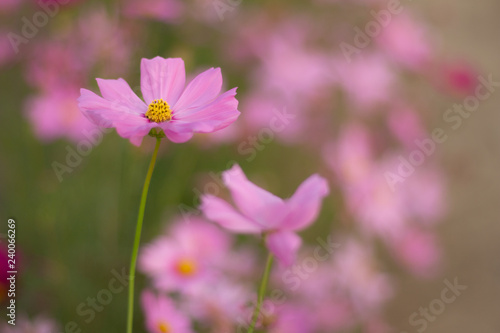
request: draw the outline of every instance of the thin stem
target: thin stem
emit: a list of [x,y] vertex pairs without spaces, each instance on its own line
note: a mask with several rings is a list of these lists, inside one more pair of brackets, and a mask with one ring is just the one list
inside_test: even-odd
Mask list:
[[135,278],[136,264],[140,242],[141,234],[146,203],[148,191],[156,160],[161,140],[161,138],[157,137],[156,145],[150,162],[149,167],[144,184],[140,204],[137,222],[134,242],[130,265],[130,269],[129,278],[130,276],[128,295],[128,305],[127,328],[127,333],[132,333],[134,302],[134,290]]
[[266,267],[264,272],[259,290],[257,304],[254,311],[251,325],[248,330],[247,333],[253,333],[261,308],[263,302],[267,287],[269,277],[273,261],[273,257],[271,253],[269,253],[267,257]]

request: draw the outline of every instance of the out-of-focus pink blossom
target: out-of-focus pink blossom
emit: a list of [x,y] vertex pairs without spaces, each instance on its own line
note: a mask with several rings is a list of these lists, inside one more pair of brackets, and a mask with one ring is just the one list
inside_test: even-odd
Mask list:
[[474,95],[476,89],[479,84],[478,79],[478,71],[469,64],[457,62],[449,62],[451,63],[440,64],[439,69],[431,74],[439,77],[433,77],[440,87],[451,93],[465,96],[468,95]]
[[374,313],[378,313],[383,303],[391,297],[392,289],[389,277],[376,269],[375,263],[371,249],[354,240],[348,240],[339,250],[334,259],[334,269],[337,283],[340,290],[347,292],[355,309],[360,315],[369,317]]
[[37,317],[31,320],[30,320],[25,317],[21,316],[18,318],[16,318],[16,325],[14,326],[7,324],[7,323],[0,325],[0,331],[3,333],[52,333],[60,331],[58,327],[53,320],[47,318],[42,316]]
[[235,121],[241,113],[237,110],[236,87],[219,95],[222,86],[222,76],[219,68],[212,68],[200,74],[185,87],[185,71],[183,59],[177,58],[166,59],[157,57],[153,59],[143,59],[141,63],[141,89],[144,101],[140,99],[123,79],[113,80],[97,79],[103,98],[86,89],[81,89],[81,95],[78,100],[80,109],[87,117],[97,124],[102,123],[108,123],[117,130],[119,135],[130,140],[134,145],[139,146],[144,136],[148,134],[152,128],[159,128],[163,130],[168,139],[177,143],[185,142],[192,138],[194,133],[210,133],[226,127]]
[[344,186],[348,187],[352,185],[358,184],[368,176],[371,171],[373,162],[372,143],[370,134],[366,128],[360,124],[352,123],[344,125],[336,141],[326,144],[323,150],[323,157],[326,162],[336,174],[338,181]]
[[72,51],[74,56],[77,57],[79,63],[83,64],[87,70],[97,66],[101,75],[114,75],[124,73],[128,67],[132,53],[131,46],[132,40],[129,32],[126,26],[122,25],[118,17],[112,17],[108,15],[105,9],[98,7],[99,8],[81,16],[77,23],[74,30],[70,32],[69,38],[64,44]]
[[264,91],[273,90],[290,98],[299,96],[303,98],[313,96],[329,85],[332,79],[332,74],[327,70],[330,62],[326,54],[307,45],[309,36],[306,32],[310,30],[308,24],[299,18],[292,18],[262,32],[262,26],[255,27],[251,32],[247,31],[246,35],[249,39],[252,50],[260,60],[260,65],[255,72],[255,80]]
[[176,0],[130,0],[125,3],[124,14],[130,17],[149,18],[169,23],[174,23],[178,21],[183,14],[184,10],[185,10],[183,2]]
[[394,96],[395,82],[395,76],[394,72],[390,67],[388,61],[381,54],[372,54],[368,53],[362,57],[359,57],[348,63],[342,58],[335,59],[333,62],[333,70],[339,78],[338,82],[346,94],[349,102],[354,107],[354,111],[361,113],[369,113],[375,110],[377,106],[390,100]]
[[222,263],[229,250],[230,240],[228,235],[214,226],[198,219],[192,219],[187,223],[176,223],[169,233],[169,237],[163,236],[142,249],[139,259],[139,266],[141,270],[151,276],[156,287],[166,291],[187,291],[208,280],[216,278],[218,273],[214,270]]
[[223,200],[212,195],[203,195],[201,209],[207,218],[234,232],[255,234],[266,233],[266,244],[270,251],[285,265],[291,265],[295,258],[296,253],[301,243],[301,239],[295,232],[303,229],[310,225],[318,215],[322,199],[329,194],[329,186],[325,179],[315,174],[302,183],[295,193],[290,199],[284,200],[257,186],[248,180],[239,166],[236,165],[231,169],[223,173],[224,182],[231,192],[233,200],[237,206],[237,210]]
[[345,190],[346,203],[351,213],[354,217],[361,227],[361,231],[368,235],[375,235],[384,238],[391,237],[395,237],[403,231],[407,222],[406,208],[403,199],[391,189],[384,176],[385,169],[377,165],[364,180],[355,186]]
[[[300,102],[294,103],[290,103],[286,100],[273,99],[261,93],[255,93],[247,96],[242,103],[242,109],[245,110],[242,116],[244,120],[244,125],[252,135],[263,133],[261,134],[267,141],[269,136],[276,137],[282,142],[289,144],[295,143],[303,140],[308,123],[307,118],[307,113],[302,112]],[[243,144],[240,149],[248,149]],[[249,142],[248,146],[251,146]]]
[[88,139],[90,131],[97,127],[83,116],[79,110],[76,100],[78,96],[78,90],[70,87],[65,87],[58,90],[44,93],[40,95],[29,98],[26,104],[26,114],[34,130],[35,134],[41,141],[48,142],[60,138],[65,137],[77,142],[84,139]]
[[301,306],[297,304],[286,304],[278,307],[275,312],[266,320],[270,321],[266,326],[267,332],[272,333],[281,333],[285,332],[290,333],[298,333],[313,332],[315,325],[312,319],[312,314],[310,310],[303,305]]
[[407,67],[413,70],[422,70],[426,64],[428,64],[432,56],[432,49],[429,41],[427,32],[422,23],[417,21],[405,13],[392,17],[390,24],[383,28],[381,33],[376,40],[382,49],[386,51],[390,58]]
[[406,148],[413,149],[415,148],[415,140],[420,140],[427,136],[419,116],[412,108],[401,105],[397,105],[389,114],[387,120],[388,126],[391,132]]
[[393,240],[390,245],[391,251],[394,255],[409,271],[418,276],[427,277],[431,277],[435,275],[441,258],[441,252],[435,235],[429,232],[416,229],[409,229],[403,236]]
[[402,197],[407,210],[407,214],[412,217],[415,221],[422,225],[431,226],[438,222],[443,217],[447,207],[444,176],[437,167],[431,165],[427,166],[420,166],[411,176],[407,178],[403,184],[399,184],[397,188],[396,193]]
[[144,291],[141,298],[142,302],[142,306],[146,320],[146,327],[149,333],[163,333],[167,332],[186,333],[192,333],[191,324],[187,316],[186,316],[177,310],[173,302],[165,296],[160,295],[156,296],[151,291]]
[[242,283],[238,284],[224,277],[220,278],[207,284],[200,284],[191,289],[184,294],[185,298],[186,307],[191,315],[195,318],[204,322],[208,322],[217,327],[228,327],[242,319],[248,313],[247,304],[251,301],[253,293],[248,286]]
[[7,12],[7,13],[17,9],[23,2],[23,0],[3,0],[1,1],[0,2],[0,13],[3,12]]

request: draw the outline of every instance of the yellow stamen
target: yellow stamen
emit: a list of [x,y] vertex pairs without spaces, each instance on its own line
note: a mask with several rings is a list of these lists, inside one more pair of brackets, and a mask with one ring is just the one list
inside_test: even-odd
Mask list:
[[197,266],[195,262],[193,260],[189,259],[181,259],[177,264],[176,268],[178,272],[179,273],[184,276],[190,276],[194,275],[197,271]]
[[164,321],[160,321],[157,326],[160,331],[160,332],[165,333],[169,333],[171,332],[171,328],[169,324],[168,323]]
[[145,114],[146,118],[147,118],[151,121],[158,123],[171,120],[172,116],[172,111],[168,103],[161,99],[155,99],[149,104],[147,112]]

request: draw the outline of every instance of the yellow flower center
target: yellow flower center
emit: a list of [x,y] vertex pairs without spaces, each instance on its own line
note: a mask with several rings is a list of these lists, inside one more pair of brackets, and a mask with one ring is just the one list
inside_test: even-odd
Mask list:
[[189,259],[182,259],[177,263],[176,268],[178,272],[179,273],[184,276],[190,276],[194,275],[197,271],[197,266],[195,262],[193,260]]
[[151,121],[158,123],[166,121],[171,120],[172,116],[172,111],[168,103],[161,99],[155,99],[149,104],[147,112],[145,114],[146,118],[147,118]]
[[168,323],[164,321],[160,321],[157,326],[160,332],[165,333],[169,333],[171,332],[171,328],[169,324]]

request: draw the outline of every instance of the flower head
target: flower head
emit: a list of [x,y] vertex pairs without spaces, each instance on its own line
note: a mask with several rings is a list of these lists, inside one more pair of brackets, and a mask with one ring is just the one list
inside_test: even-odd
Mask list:
[[214,268],[227,259],[226,255],[230,247],[230,237],[225,232],[201,219],[192,218],[186,223],[182,223],[180,219],[169,230],[169,237],[163,236],[144,247],[139,258],[139,268],[152,278],[155,286],[161,291],[187,291],[215,277]]
[[149,291],[145,291],[142,295],[142,305],[146,320],[146,327],[150,333],[192,333],[189,319],[177,310],[176,310],[175,306],[170,300],[163,296],[156,297],[154,294]]
[[111,80],[96,79],[98,84],[102,97],[86,89],[81,89],[79,104],[80,109],[87,117],[100,126],[116,128],[119,135],[130,140],[134,145],[139,146],[143,137],[155,128],[160,128],[169,140],[179,143],[188,141],[196,133],[207,133],[216,131],[226,127],[236,120],[240,113],[237,109],[236,88],[231,89],[221,94],[222,78],[220,68],[211,68],[195,77],[185,88],[185,71],[183,59],[177,58],[165,58],[157,57],[153,59],[143,59],[141,63],[141,88],[143,100],[141,100],[123,79]]
[[269,249],[283,264],[288,266],[293,263],[297,251],[301,243],[301,239],[295,232],[304,229],[314,221],[318,214],[322,200],[329,192],[329,187],[327,181],[318,175],[313,175],[303,182],[291,198],[284,200],[257,186],[248,180],[239,166],[235,166],[223,174],[224,183],[230,190],[236,209],[225,201],[212,195],[203,195],[201,209],[207,218],[232,231],[242,233],[264,233],[266,237],[266,244]]

